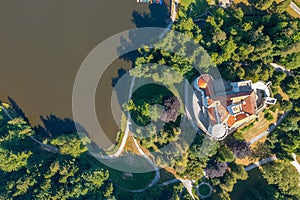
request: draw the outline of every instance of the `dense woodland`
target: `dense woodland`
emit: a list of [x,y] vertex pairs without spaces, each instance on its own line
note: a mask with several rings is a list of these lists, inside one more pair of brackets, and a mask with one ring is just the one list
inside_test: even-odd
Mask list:
[[[280,160],[264,165],[261,169],[261,173],[269,185],[265,194],[254,191],[263,199],[300,199],[299,180],[296,172],[290,164],[292,153],[300,154],[300,20],[293,18],[285,11],[291,1],[277,3],[273,0],[251,0],[249,6],[238,4],[225,9],[212,5],[208,5],[206,1],[197,0],[180,7],[179,17],[171,28],[189,36],[197,48],[191,53],[186,50],[186,45],[192,45],[185,38],[177,39],[175,35],[169,34],[153,48],[143,47],[139,49],[140,55],[136,60],[135,67],[129,72],[132,76],[149,78],[159,83],[163,83],[172,87],[186,79],[191,81],[202,72],[206,72],[214,68],[218,68],[224,79],[235,81],[242,80],[260,80],[272,82],[273,95],[278,99],[278,103],[269,109],[289,111],[289,115],[277,129],[269,135],[266,143],[261,143],[251,150],[243,135],[243,131],[239,131],[220,142],[210,140],[203,135],[197,134],[190,146],[181,140],[182,130],[177,126],[183,114],[181,111],[181,102],[170,91],[150,98],[135,97],[124,107],[131,115],[135,123],[146,129],[136,129],[134,135],[139,139],[142,146],[152,151],[165,145],[171,145],[170,151],[157,153],[154,158],[155,165],[171,168],[176,176],[198,181],[202,179],[205,171],[206,176],[205,180],[215,187],[211,199],[229,199],[236,183],[249,177],[243,165],[235,164],[236,159],[250,157],[250,159],[262,159],[274,154]],[[46,138],[33,131],[26,121],[11,111],[12,119],[7,116],[1,106],[0,115],[0,199],[122,199],[123,191],[114,184],[110,177],[110,171],[99,163],[91,162],[85,145],[91,142],[87,137],[78,138],[78,133],[67,134],[63,133],[53,138]],[[142,193],[130,194],[131,199],[191,199],[181,184],[176,184],[165,187],[154,186]],[[284,65],[291,73],[275,71],[270,62]],[[161,130],[154,125],[148,126],[151,121],[167,123]],[[160,49],[172,49],[175,45],[180,55]],[[289,100],[282,98],[283,93],[289,96]],[[160,70],[159,64],[169,66]],[[245,194],[245,199],[251,199],[249,194]],[[44,143],[39,145],[34,139]],[[150,66],[144,66],[148,63],[155,63]],[[9,105],[2,105],[10,110]],[[55,149],[48,147],[53,145]],[[148,134],[146,138],[143,134]]]
[[3,110],[3,105],[0,109],[0,122],[1,126],[0,141],[0,156],[1,160],[0,167],[0,199],[81,199],[85,198],[96,199],[116,199],[113,195],[113,186],[109,180],[109,172],[100,167],[89,162],[83,156],[87,150],[77,133],[67,135],[63,134],[53,139],[49,139],[51,144],[57,146],[54,149],[46,145],[47,141],[44,141],[44,145],[38,144],[34,139],[38,137],[25,120],[17,116],[8,106],[4,104],[4,110],[6,108],[14,118],[10,119]]

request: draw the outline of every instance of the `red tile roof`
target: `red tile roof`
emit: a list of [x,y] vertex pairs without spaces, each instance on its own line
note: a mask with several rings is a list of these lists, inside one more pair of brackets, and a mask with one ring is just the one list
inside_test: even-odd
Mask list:
[[240,115],[236,115],[236,122],[241,120],[247,118],[248,116],[244,114],[238,114]]
[[235,117],[232,115],[230,115],[227,122],[228,126],[231,127],[234,125],[235,121]]
[[244,103],[242,103],[242,107],[243,111],[248,113],[252,115],[256,114],[256,96],[253,90],[252,92],[248,97],[244,99]]
[[216,115],[215,111],[213,107],[209,107],[211,108],[208,108],[208,111],[209,117],[213,125],[216,124],[217,124]]
[[[238,97],[248,96],[242,100],[242,111],[251,115],[257,114],[256,101],[256,95],[254,91],[247,91],[231,93],[223,96],[215,96],[215,94],[213,86],[213,80],[210,75],[204,74],[199,78],[198,82],[198,86],[204,90],[205,94],[208,98],[208,105],[212,105],[215,101],[219,101],[220,103],[217,107],[218,115],[219,113],[221,122],[225,122],[226,119],[228,119],[227,122],[228,126],[230,127],[234,126],[235,123],[248,117],[246,114],[239,114],[235,116],[229,114],[229,111],[227,110],[227,106],[234,104],[233,103],[232,99]],[[217,123],[217,118],[214,107],[210,107],[209,109],[208,107],[208,114],[211,121],[213,125]],[[230,115],[229,117],[227,116]]]

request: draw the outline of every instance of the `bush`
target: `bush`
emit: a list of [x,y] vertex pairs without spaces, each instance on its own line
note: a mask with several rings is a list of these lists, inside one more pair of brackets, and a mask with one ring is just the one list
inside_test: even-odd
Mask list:
[[244,137],[242,132],[240,131],[236,131],[233,135],[236,140],[244,140]]
[[281,110],[286,111],[291,110],[293,107],[293,103],[291,101],[283,100],[280,102],[280,106]]
[[264,116],[264,118],[268,120],[269,121],[275,120],[274,119],[273,115],[269,112],[266,112]]

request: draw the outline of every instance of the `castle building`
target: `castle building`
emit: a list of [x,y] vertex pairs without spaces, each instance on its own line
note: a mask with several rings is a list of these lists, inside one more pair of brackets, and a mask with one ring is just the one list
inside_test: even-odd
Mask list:
[[231,132],[235,130],[239,127],[256,118],[257,118],[258,114],[265,109],[267,104],[275,104],[277,100],[271,97],[270,82],[267,84],[261,81],[253,84],[251,80],[246,81],[234,82],[225,81],[221,79],[215,80],[208,74],[203,74],[194,80],[193,86],[195,91],[193,103],[194,111],[198,126],[213,139],[222,140]]

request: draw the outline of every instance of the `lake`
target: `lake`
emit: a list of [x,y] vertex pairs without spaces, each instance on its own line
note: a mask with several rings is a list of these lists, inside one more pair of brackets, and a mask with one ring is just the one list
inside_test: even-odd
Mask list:
[[[72,119],[72,89],[75,77],[80,65],[89,52],[100,42],[113,35],[131,28],[143,26],[157,26],[164,27],[166,23],[167,11],[166,6],[138,3],[134,0],[93,0],[89,1],[69,0],[65,1],[47,0],[33,0],[21,1],[11,0],[1,2],[0,11],[0,64],[1,68],[0,89],[0,100],[7,101],[7,97],[12,98],[23,111],[33,126],[41,125],[51,130],[62,131],[68,131],[68,127],[64,125],[64,119]],[[110,139],[114,140],[118,128],[112,117],[110,108],[112,89],[112,78],[118,76],[118,69],[122,68],[129,69],[132,65],[130,63],[118,58],[105,73],[105,77],[100,80],[96,97],[96,108],[99,121],[105,125],[104,129]]]

